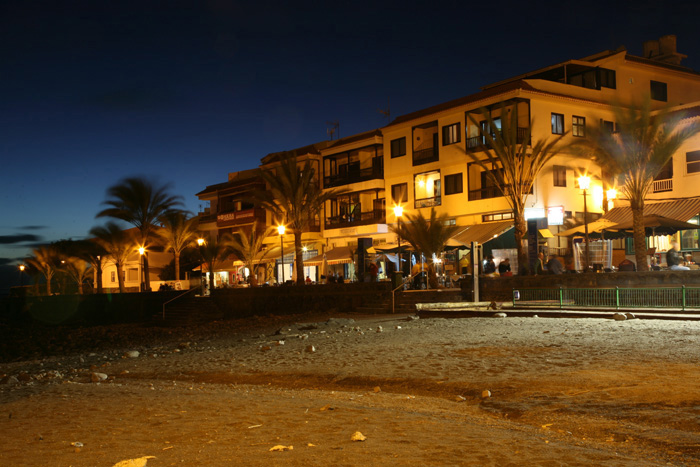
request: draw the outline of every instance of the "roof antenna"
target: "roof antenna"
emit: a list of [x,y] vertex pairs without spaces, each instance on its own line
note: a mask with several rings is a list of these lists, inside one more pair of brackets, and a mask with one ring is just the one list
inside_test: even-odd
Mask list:
[[389,99],[387,99],[387,106],[386,110],[381,109],[377,109],[377,111],[386,117],[388,121],[391,121],[390,112],[390,106]]
[[326,124],[331,126],[331,128],[327,128],[327,133],[331,139],[329,140],[333,140],[333,136],[336,132],[337,134],[336,139],[340,139],[339,125],[340,127],[339,121],[335,120],[337,121],[326,121]]

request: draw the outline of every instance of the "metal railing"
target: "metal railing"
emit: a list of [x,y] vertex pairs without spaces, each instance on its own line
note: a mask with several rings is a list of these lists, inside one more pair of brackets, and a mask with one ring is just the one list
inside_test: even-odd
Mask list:
[[325,229],[339,228],[371,224],[380,223],[385,223],[386,221],[385,210],[372,210],[374,211],[363,212],[356,214],[337,216],[330,216],[325,221]]
[[413,151],[413,166],[420,165],[439,160],[439,155],[437,147],[424,148],[426,149],[416,150]]
[[696,309],[700,310],[700,287],[682,287],[624,288],[619,287],[611,288],[569,288],[547,289],[513,289],[513,308],[526,307],[557,308],[600,308],[623,309],[655,308],[662,309],[679,309],[683,310]]
[[672,191],[673,189],[673,179],[664,179],[662,180],[654,180],[652,189],[653,193]]
[[354,168],[344,173],[333,174],[324,176],[324,187],[328,188],[377,179],[383,179],[384,175],[383,166],[378,163],[369,167],[360,169],[359,167]]
[[404,277],[401,284],[392,290],[392,314],[396,313],[395,312],[395,294],[397,290],[406,288],[406,284],[412,280],[412,275],[407,275],[409,276]]
[[[467,138],[466,143],[468,149],[474,149],[488,146],[488,141],[486,137],[482,135],[471,137]],[[528,128],[517,128],[516,139],[516,144],[523,144],[526,139]],[[492,133],[492,138],[495,139],[495,133]],[[528,140],[527,143],[529,145],[532,143]]]
[[162,319],[165,320],[165,311],[166,305],[177,300],[190,293],[194,291],[201,290],[201,287],[196,287],[188,290],[165,302],[164,301],[163,306]]

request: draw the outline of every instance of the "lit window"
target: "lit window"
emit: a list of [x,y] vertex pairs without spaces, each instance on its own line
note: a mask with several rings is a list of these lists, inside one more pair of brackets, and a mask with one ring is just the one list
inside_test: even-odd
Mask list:
[[585,137],[585,117],[577,116],[572,116],[572,132],[573,136],[578,137]]
[[564,133],[564,118],[563,114],[553,113],[551,115],[551,130],[552,134],[558,134],[560,135]]
[[435,206],[441,204],[441,178],[439,170],[415,175],[414,182],[415,204],[416,208]]
[[460,130],[460,123],[454,123],[456,124],[447,125],[443,127],[443,146],[454,144],[460,142],[461,135]]

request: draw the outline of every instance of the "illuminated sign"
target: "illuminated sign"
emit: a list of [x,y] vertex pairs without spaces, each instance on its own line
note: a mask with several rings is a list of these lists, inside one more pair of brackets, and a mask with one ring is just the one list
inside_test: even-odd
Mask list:
[[564,221],[564,210],[563,206],[556,206],[552,207],[547,207],[547,215],[548,225],[563,225]]

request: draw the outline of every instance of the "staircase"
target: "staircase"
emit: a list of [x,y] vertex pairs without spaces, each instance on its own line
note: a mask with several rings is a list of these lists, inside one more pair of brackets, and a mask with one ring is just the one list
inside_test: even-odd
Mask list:
[[[401,314],[416,314],[416,303],[446,303],[463,302],[462,294],[460,289],[436,289],[434,290],[420,290],[398,291],[395,294],[395,300],[394,313]],[[392,313],[392,303],[391,292],[386,292],[366,299],[364,305],[355,309],[357,313],[377,314]]]
[[165,315],[162,311],[153,317],[153,321],[156,325],[165,326],[188,326],[210,322],[222,319],[223,314],[216,306],[211,297],[205,297],[195,296],[181,298],[165,305]]

